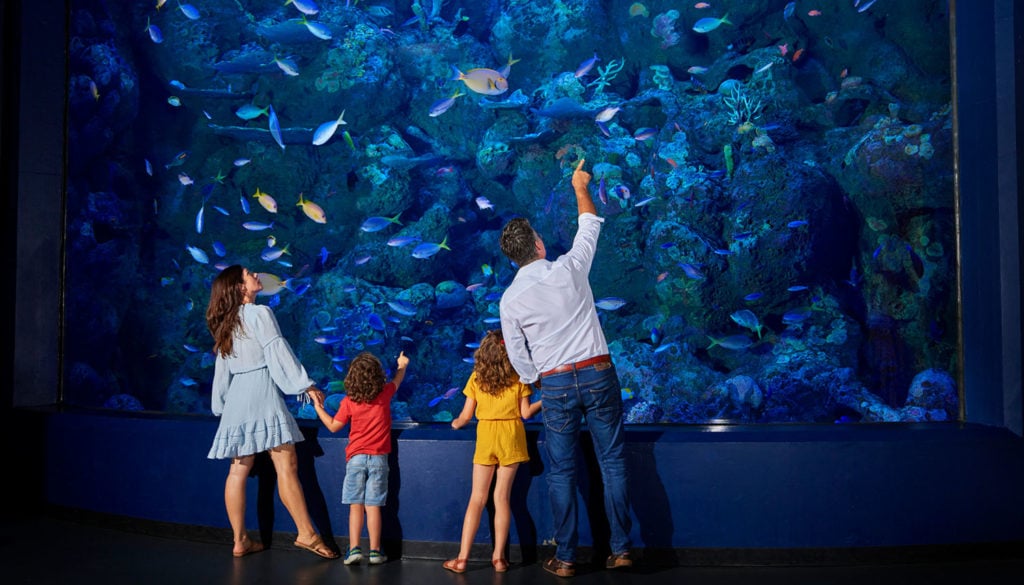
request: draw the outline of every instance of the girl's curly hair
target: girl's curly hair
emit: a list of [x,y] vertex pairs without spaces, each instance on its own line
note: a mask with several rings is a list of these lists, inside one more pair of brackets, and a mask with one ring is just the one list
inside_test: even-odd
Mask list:
[[479,347],[474,353],[474,368],[481,390],[488,394],[497,395],[517,382],[519,377],[509,360],[503,337],[500,329],[488,331],[482,340]]
[[205,315],[207,326],[214,340],[214,353],[226,357],[233,355],[233,335],[236,329],[241,327],[239,308],[243,301],[243,267],[239,265],[232,265],[222,270],[212,282],[210,299]]
[[365,351],[357,355],[352,361],[344,381],[344,385],[347,396],[354,402],[359,403],[370,402],[380,394],[386,382],[384,369],[380,360],[372,353]]

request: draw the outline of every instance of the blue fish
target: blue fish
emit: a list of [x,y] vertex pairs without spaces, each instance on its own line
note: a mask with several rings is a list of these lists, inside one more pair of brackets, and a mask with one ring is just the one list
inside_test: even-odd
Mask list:
[[269,117],[269,130],[276,143],[284,150],[285,146],[282,140],[280,125],[277,115],[272,105],[268,105]]
[[152,41],[153,42],[159,44],[163,42],[163,36],[161,31],[157,25],[149,23],[151,22],[147,18],[147,26],[145,30],[147,31]]
[[702,18],[695,23],[693,27],[693,31],[700,33],[707,33],[718,28],[722,24],[733,24],[728,19],[728,14],[727,14],[721,18],[716,18],[710,17]]
[[756,315],[751,310],[743,309],[730,314],[730,318],[738,324],[757,333],[758,339],[761,339],[762,325]]
[[260,231],[270,229],[274,226],[274,222],[267,223],[254,221],[250,221],[248,222],[244,222],[242,225],[244,229],[252,231]]
[[360,228],[362,231],[371,233],[379,231],[385,228],[390,224],[402,225],[399,219],[400,213],[390,218],[378,216],[368,218],[361,224]]
[[437,117],[444,113],[453,106],[457,98],[466,94],[457,89],[450,97],[438,100],[432,104],[429,110],[429,117]]
[[744,301],[751,302],[755,301],[759,299],[764,295],[760,292],[753,292],[743,297]]
[[326,247],[322,247],[318,256],[318,259],[321,265],[321,266],[325,266],[329,255],[329,253]]
[[224,257],[226,254],[226,248],[224,244],[219,241],[214,241],[212,245],[214,252],[220,257]]
[[811,309],[807,307],[799,307],[786,312],[782,317],[782,322],[787,325],[799,324],[808,319],[812,313]]
[[194,260],[200,263],[205,264],[209,264],[209,259],[206,253],[201,249],[197,247],[189,245],[186,245],[186,250],[190,253]]
[[322,145],[329,141],[333,136],[340,125],[347,125],[343,118],[345,111],[344,109],[338,118],[324,123],[319,126],[314,133],[312,144],[315,145]]
[[686,276],[692,279],[697,280],[701,280],[705,278],[704,274],[699,267],[694,264],[690,263],[679,263],[678,266],[682,268]]
[[600,59],[595,52],[593,56],[580,64],[574,74],[575,78],[579,78],[583,77],[589,73]]
[[182,12],[188,19],[192,20],[196,20],[200,18],[199,10],[194,6],[190,4],[178,4]]
[[240,198],[240,202],[243,213],[248,214],[250,213],[250,204],[243,194]]
[[706,348],[709,349],[716,346],[720,346],[726,349],[735,350],[745,349],[753,345],[753,341],[748,336],[741,334],[720,338],[716,338],[709,335],[708,336],[712,343]]
[[618,297],[606,297],[596,301],[595,304],[598,308],[613,311],[619,309],[627,303],[625,299]]
[[205,204],[200,207],[197,213],[195,221],[195,228],[197,233],[201,234],[203,230],[203,223]]
[[230,216],[230,212],[224,208],[219,206],[214,205],[213,208],[220,213],[225,216]]
[[387,303],[390,308],[401,315],[408,316],[412,316],[416,315],[418,311],[416,306],[407,301],[398,299],[399,300],[388,301]]
[[284,5],[292,4],[302,13],[309,16],[315,15],[319,12],[319,8],[313,0],[287,0]]
[[397,236],[388,240],[387,245],[393,247],[402,247],[418,241],[421,239],[416,236]]
[[377,331],[381,331],[381,332],[385,330],[385,325],[379,315],[375,313],[371,313],[368,318],[368,323],[371,328]]
[[415,247],[412,252],[412,257],[420,259],[430,258],[442,249],[451,251],[451,248],[447,246],[446,237],[439,243],[424,243]]

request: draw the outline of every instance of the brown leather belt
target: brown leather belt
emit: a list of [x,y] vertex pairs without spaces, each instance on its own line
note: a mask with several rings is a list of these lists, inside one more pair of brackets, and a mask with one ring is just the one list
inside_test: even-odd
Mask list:
[[602,363],[607,363],[611,362],[609,354],[604,354],[585,360],[571,364],[563,365],[542,373],[540,377],[544,377],[560,373],[562,373]]

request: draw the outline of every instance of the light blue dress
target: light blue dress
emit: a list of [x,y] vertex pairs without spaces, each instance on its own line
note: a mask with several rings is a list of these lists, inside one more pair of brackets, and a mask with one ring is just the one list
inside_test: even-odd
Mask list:
[[304,440],[300,428],[284,402],[281,392],[292,395],[302,394],[314,383],[294,354],[286,339],[282,337],[274,313],[269,307],[250,303],[241,305],[241,326],[234,334],[232,355],[226,358],[218,354],[216,359],[211,401],[211,411],[221,419],[208,458],[213,459],[227,459],[255,454],[286,443],[295,443]]

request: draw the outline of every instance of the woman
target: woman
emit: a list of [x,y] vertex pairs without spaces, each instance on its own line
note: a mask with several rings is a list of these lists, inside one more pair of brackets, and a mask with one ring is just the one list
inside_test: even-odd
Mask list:
[[216,360],[210,408],[221,420],[208,457],[212,459],[232,459],[225,485],[225,504],[234,536],[233,556],[241,557],[263,550],[263,544],[250,540],[245,525],[246,484],[257,453],[268,451],[277,472],[279,496],[295,523],[298,533],[294,545],[330,560],[340,555],[325,543],[313,527],[298,477],[295,444],[304,438],[278,390],[291,395],[304,394],[322,400],[322,393],[308,375],[281,334],[272,310],[254,303],[255,297],[263,288],[257,274],[236,264],[225,269],[214,279],[206,315],[207,325],[213,337]]

